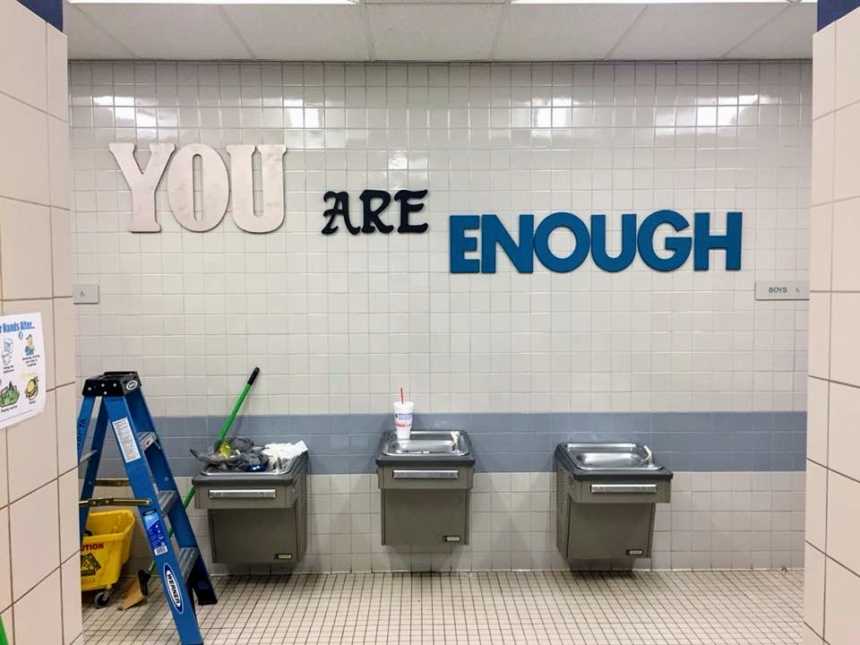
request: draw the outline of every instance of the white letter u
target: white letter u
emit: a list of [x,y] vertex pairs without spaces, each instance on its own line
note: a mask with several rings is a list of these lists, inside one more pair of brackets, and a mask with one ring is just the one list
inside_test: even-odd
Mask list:
[[[283,145],[230,145],[225,147],[230,157],[232,196],[232,216],[239,229],[254,233],[266,233],[276,231],[284,221],[284,192],[283,157],[287,148]],[[261,157],[262,183],[262,215],[256,215],[254,211],[252,158],[255,149],[259,150]]]

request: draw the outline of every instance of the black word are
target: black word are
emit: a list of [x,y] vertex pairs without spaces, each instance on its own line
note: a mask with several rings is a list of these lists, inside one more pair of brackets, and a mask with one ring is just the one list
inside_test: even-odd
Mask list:
[[[384,190],[366,189],[358,196],[362,204],[362,226],[354,225],[350,218],[350,205],[348,192],[327,191],[324,196],[324,201],[334,200],[332,207],[324,211],[323,216],[329,218],[321,232],[325,235],[334,234],[338,229],[337,218],[342,216],[344,225],[350,234],[355,235],[360,233],[369,234],[378,231],[388,235],[394,230],[394,226],[383,221],[380,216],[388,207],[392,200],[391,194]],[[410,223],[410,215],[422,211],[425,205],[419,201],[427,195],[428,189],[418,191],[398,190],[392,198],[400,204],[399,224],[397,228],[397,233],[424,233],[428,228],[428,223]]]

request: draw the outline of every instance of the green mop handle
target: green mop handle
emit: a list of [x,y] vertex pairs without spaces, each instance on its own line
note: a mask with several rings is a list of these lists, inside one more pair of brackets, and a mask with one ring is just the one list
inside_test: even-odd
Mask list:
[[[248,378],[230,413],[222,425],[215,444],[217,450],[225,439],[236,419],[241,408],[253,385],[259,373],[259,367],[255,367]],[[183,506],[187,508],[194,496],[196,491],[193,486],[183,499]]]
[[8,640],[2,618],[0,618],[0,645],[8,645]]
[[[259,373],[259,367],[255,367],[246,382],[229,415],[222,426],[215,444],[217,448],[223,442],[231,428],[237,416]],[[196,492],[195,488],[192,486],[182,501],[184,509],[188,507]],[[155,563],[153,559],[149,569],[150,574],[154,571]],[[168,537],[173,535],[173,527],[171,526],[168,533]],[[4,641],[0,640],[0,645],[6,645]]]

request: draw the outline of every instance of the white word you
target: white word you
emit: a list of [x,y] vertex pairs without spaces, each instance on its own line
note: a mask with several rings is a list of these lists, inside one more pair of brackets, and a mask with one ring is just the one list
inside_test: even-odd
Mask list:
[[[287,148],[283,145],[227,145],[226,150],[230,159],[230,175],[220,155],[210,146],[197,143],[185,145],[177,151],[173,143],[150,144],[151,157],[142,171],[134,157],[135,143],[110,143],[109,147],[132,192],[132,216],[128,229],[132,232],[159,232],[161,227],[156,218],[155,203],[155,192],[167,169],[167,193],[169,205],[174,217],[181,226],[194,232],[205,232],[218,226],[223,219],[232,192],[232,216],[239,229],[254,233],[268,233],[276,230],[282,225],[285,215],[284,207],[283,158]],[[262,195],[261,214],[256,214],[254,208],[252,159],[256,150],[261,156]],[[202,191],[200,208],[195,212],[194,169],[195,158],[199,158]]]

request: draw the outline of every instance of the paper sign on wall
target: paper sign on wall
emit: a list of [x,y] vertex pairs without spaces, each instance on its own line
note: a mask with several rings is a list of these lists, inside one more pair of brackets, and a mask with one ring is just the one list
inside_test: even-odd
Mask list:
[[42,318],[40,313],[7,315],[0,317],[0,428],[12,425],[42,412],[45,406],[45,357]]

